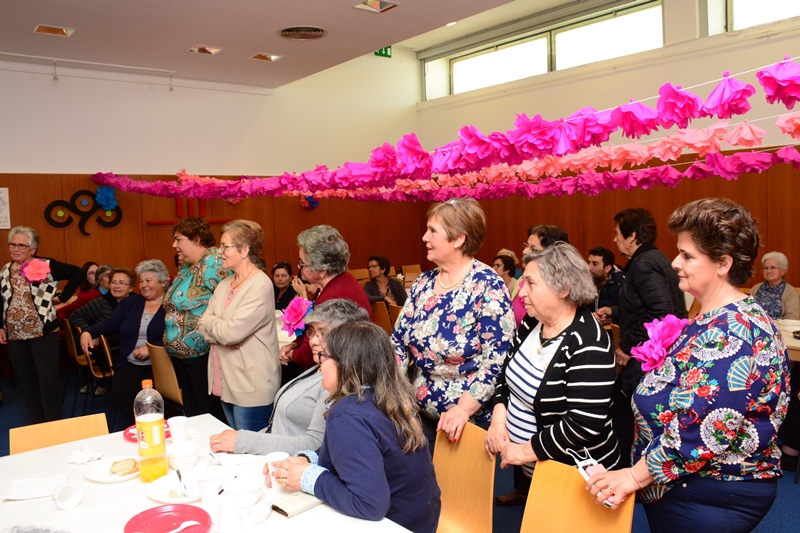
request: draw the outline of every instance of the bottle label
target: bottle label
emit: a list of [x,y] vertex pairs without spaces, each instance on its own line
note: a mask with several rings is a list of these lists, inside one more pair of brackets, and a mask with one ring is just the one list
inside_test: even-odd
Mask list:
[[158,456],[166,453],[164,418],[162,414],[154,413],[150,413],[136,417],[136,422],[137,438],[139,450],[139,455],[145,457]]

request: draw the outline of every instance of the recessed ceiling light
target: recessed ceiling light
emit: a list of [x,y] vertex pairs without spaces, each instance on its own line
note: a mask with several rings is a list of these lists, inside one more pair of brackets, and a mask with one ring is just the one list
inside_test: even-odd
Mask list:
[[454,22],[447,23],[446,26],[447,27],[451,27],[456,25],[458,23],[454,21]]
[[364,10],[375,13],[382,13],[387,11],[396,7],[400,4],[394,2],[383,0],[366,0],[354,6],[354,8]]
[[264,53],[259,53],[249,58],[249,59],[254,60],[260,61],[275,62],[279,60],[284,57],[281,55],[270,54]]
[[35,27],[34,32],[39,34],[56,36],[63,37],[69,37],[73,34],[75,30],[71,28],[58,27],[39,24]]
[[192,53],[204,54],[209,55],[215,55],[223,50],[222,48],[206,46],[202,45],[196,45],[187,50],[187,52]]
[[286,28],[280,31],[280,36],[290,40],[310,40],[319,39],[327,35],[327,31],[321,28],[308,26],[298,26]]

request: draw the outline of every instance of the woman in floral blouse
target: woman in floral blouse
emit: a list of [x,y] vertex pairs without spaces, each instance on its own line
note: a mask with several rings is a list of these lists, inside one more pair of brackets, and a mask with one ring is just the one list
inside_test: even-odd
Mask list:
[[437,431],[444,431],[450,441],[456,442],[467,422],[487,424],[492,413],[483,406],[493,396],[496,379],[513,339],[515,324],[508,291],[504,283],[491,267],[474,259],[484,240],[486,233],[485,215],[477,201],[470,199],[454,199],[447,202],[434,204],[427,212],[427,230],[423,238],[427,251],[427,259],[437,265],[436,269],[424,273],[416,279],[392,337],[396,353],[405,366],[410,361],[424,428],[432,451]]
[[[671,215],[668,228],[678,235],[678,255],[672,264],[679,276],[681,289],[696,296],[702,308],[691,323],[671,319],[649,325],[650,341],[633,352],[644,359],[643,369],[649,368],[633,397],[636,422],[635,464],[632,468],[595,475],[586,484],[599,503],[613,508],[639,489],[652,532],[700,531],[711,528],[734,532],[752,531],[769,510],[776,495],[780,453],[775,437],[785,415],[788,401],[788,355],[779,332],[761,306],[751,296],[742,294],[737,287],[751,278],[759,244],[759,234],[748,210],[728,199],[702,199],[683,206]],[[665,331],[667,322],[675,325],[671,333]],[[660,335],[669,338],[655,344]]]

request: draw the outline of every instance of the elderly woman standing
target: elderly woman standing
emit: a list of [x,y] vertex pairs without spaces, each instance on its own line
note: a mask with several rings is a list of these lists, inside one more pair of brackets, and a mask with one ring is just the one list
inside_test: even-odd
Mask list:
[[[297,242],[299,249],[298,275],[302,274],[304,280],[319,289],[315,301],[315,306],[335,298],[349,298],[366,310],[371,318],[371,305],[363,289],[356,279],[346,270],[350,255],[348,245],[336,229],[328,225],[319,225],[304,231],[298,235]],[[313,366],[312,350],[305,336],[281,349],[281,361],[285,366],[291,362],[297,366],[284,372],[284,381],[295,377],[298,373]]]
[[536,461],[550,459],[571,465],[575,463],[566,449],[582,452],[585,447],[594,459],[609,469],[617,465],[620,455],[610,413],[615,375],[615,358],[610,337],[585,305],[594,301],[597,291],[586,263],[575,248],[565,242],[556,244],[526,256],[528,262],[524,273],[525,285],[520,291],[528,313],[522,323],[498,381],[491,425],[484,443],[489,454],[502,456],[501,466],[515,465],[515,488],[513,492],[496,498],[497,505],[515,505],[525,503]]
[[[8,344],[8,350],[13,369],[23,388],[23,395],[31,424],[61,419],[61,386],[58,370],[59,363],[58,324],[55,306],[71,297],[85,277],[84,273],[79,267],[47,258],[36,258],[40,237],[31,227],[17,226],[8,231],[8,244],[11,261],[0,269],[0,299],[2,299],[3,327],[0,331],[0,344]],[[69,280],[60,297],[55,295],[60,280]]]
[[759,244],[759,233],[748,209],[722,197],[695,201],[677,209],[669,218],[668,228],[678,234],[678,255],[672,264],[678,274],[681,289],[694,295],[702,306],[694,321],[675,325],[673,335],[663,335],[667,340],[645,346],[640,350],[654,366],[644,377],[634,395],[634,412],[638,427],[633,468],[594,475],[586,485],[602,504],[613,508],[638,489],[652,532],[689,532],[723,528],[727,532],[750,532],[769,510],[776,495],[780,467],[776,434],[787,409],[788,358],[783,340],[763,308],[750,296],[743,295],[737,287],[751,278]]
[[182,391],[186,416],[209,413],[221,419],[223,415],[218,397],[208,394],[208,361],[210,346],[197,329],[197,322],[206,309],[209,301],[220,281],[227,276],[227,272],[222,266],[223,259],[216,247],[216,240],[209,223],[201,217],[191,217],[180,222],[173,229],[173,247],[184,261],[166,294],[165,303],[165,322],[164,345],[170,355]]
[[119,335],[120,351],[112,361],[115,373],[112,383],[112,394],[120,415],[127,424],[133,424],[133,403],[136,395],[141,389],[141,382],[145,379],[152,379],[152,369],[146,342],[160,346],[163,342],[164,324],[164,312],[163,303],[165,291],[169,281],[169,273],[164,263],[159,260],[153,259],[140,262],[136,267],[141,295],[132,294],[118,302],[116,308],[109,318],[88,328],[80,335],[80,343],[84,353],[89,354],[92,348],[93,340],[102,335]]
[[500,277],[488,266],[474,259],[486,236],[486,218],[478,202],[472,199],[454,199],[447,202],[434,204],[427,212],[427,230],[423,238],[427,251],[427,259],[439,265],[436,269],[423,273],[416,279],[392,337],[396,353],[406,367],[411,363],[416,374],[414,384],[421,409],[423,426],[433,451],[436,431],[445,431],[450,441],[457,441],[465,425],[470,421],[486,425],[492,412],[484,407],[494,394],[496,377],[510,347],[514,332],[514,319],[508,290]]
[[279,389],[275,397],[274,407],[269,425],[258,432],[243,430],[238,431],[226,430],[210,438],[210,447],[213,452],[226,452],[260,454],[264,455],[277,451],[293,453],[309,449],[315,450],[320,447],[325,430],[325,414],[328,409],[327,401],[328,391],[321,387],[322,377],[319,367],[321,354],[327,353],[327,336],[334,328],[346,323],[368,322],[369,318],[365,310],[348,299],[334,299],[323,303],[313,309],[304,319],[306,326],[305,334],[308,338],[316,365]]
[[773,251],[766,254],[762,257],[762,268],[765,281],[757,284],[751,288],[750,292],[773,320],[782,319],[800,319],[800,296],[795,288],[787,283],[784,277],[788,267],[788,260],[782,252]]
[[256,266],[255,259],[263,249],[264,235],[260,225],[250,220],[234,220],[223,225],[219,248],[223,259],[221,267],[234,273],[220,282],[198,324],[199,332],[211,345],[211,355],[208,362],[208,393],[221,398],[222,408],[230,426],[234,428],[256,431],[266,427],[272,410],[273,400],[280,384],[280,368],[272,283],[268,276]]
[[382,301],[389,305],[395,305],[400,306],[404,305],[407,298],[407,294],[403,285],[399,280],[389,277],[390,264],[388,259],[384,256],[378,255],[368,257],[368,272],[370,278],[368,282],[364,284],[364,290],[368,297],[370,303]]

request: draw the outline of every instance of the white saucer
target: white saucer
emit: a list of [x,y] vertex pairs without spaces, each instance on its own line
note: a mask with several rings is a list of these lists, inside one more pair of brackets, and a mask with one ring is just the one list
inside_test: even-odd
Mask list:
[[113,463],[120,460],[129,459],[135,459],[138,463],[138,458],[130,456],[120,456],[101,460],[90,464],[84,475],[86,479],[101,483],[115,483],[129,480],[139,476],[138,470],[130,474],[123,476],[111,473],[110,470]]
[[157,479],[151,483],[147,490],[147,496],[152,499],[158,502],[168,504],[183,504],[195,502],[200,500],[200,494],[196,480],[184,473],[183,476],[186,489],[186,495],[177,497],[170,496],[170,491],[182,492],[181,484],[174,471],[170,471],[167,475]]

